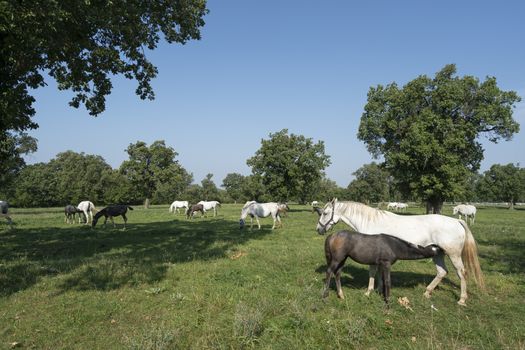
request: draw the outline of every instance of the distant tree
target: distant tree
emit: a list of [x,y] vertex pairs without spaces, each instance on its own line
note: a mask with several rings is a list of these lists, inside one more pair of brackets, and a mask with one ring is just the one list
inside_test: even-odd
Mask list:
[[296,198],[300,203],[305,203],[323,175],[323,171],[330,163],[330,157],[325,154],[324,143],[321,141],[314,143],[311,138],[307,138],[301,135],[288,134],[288,130],[284,129],[276,133],[270,134],[270,140],[261,140],[261,147],[252,158],[248,159],[247,163],[252,169],[252,173],[261,177],[265,188],[275,201],[285,201]]
[[268,193],[263,183],[262,177],[259,175],[250,175],[245,178],[245,180],[242,185],[243,198],[247,200],[254,200],[258,202],[267,202],[272,201],[271,197]]
[[329,201],[333,198],[346,199],[346,193],[345,189],[338,186],[336,182],[330,179],[323,175],[323,178],[319,180],[319,182],[311,196],[308,199],[308,203],[315,200],[321,203],[325,203]]
[[374,162],[364,165],[352,174],[356,177],[349,185],[347,189],[349,195],[352,200],[365,203],[388,201],[389,199],[389,173],[380,166]]
[[190,202],[190,204],[195,204],[202,200],[203,196],[203,190],[201,186],[197,184],[190,184],[185,190],[182,196],[182,197]]
[[55,175],[51,166],[47,163],[36,163],[38,164],[28,165],[21,170],[14,184],[14,193],[10,200],[11,204],[18,207],[42,207],[59,206],[65,203],[58,197],[57,184],[58,179]]
[[[18,133],[8,132],[3,132],[0,130],[0,195],[5,199],[13,193],[12,187],[12,183],[25,165],[25,162],[22,156],[35,152],[37,149],[37,140],[22,132]],[[0,123],[0,129],[3,121],[3,120]]]
[[[97,115],[105,111],[105,99],[112,89],[111,76],[122,75],[128,79],[134,79],[139,83],[135,93],[143,99],[153,99],[154,95],[150,82],[157,74],[157,69],[146,57],[147,52],[156,48],[161,39],[161,32],[168,43],[185,43],[191,39],[200,40],[200,29],[204,24],[203,18],[207,12],[205,0],[166,1],[82,1],[78,0],[62,1],[25,1],[7,0],[0,3],[0,146],[9,141],[9,132],[17,133],[37,128],[37,124],[31,119],[35,113],[33,106],[35,99],[32,95],[33,90],[46,85],[43,76],[47,74],[57,81],[59,90],[70,90],[75,94],[69,105],[77,108],[83,104],[91,115]],[[2,150],[0,154],[0,164],[11,158],[11,154]]]
[[219,191],[212,179],[213,175],[214,174],[207,174],[205,178],[201,181],[203,200],[209,201],[212,200],[217,200],[219,197]]
[[58,154],[47,163],[41,163],[31,166],[26,166],[20,173],[15,184],[15,190],[14,201],[20,206],[60,206],[68,204],[77,204],[83,200],[89,200],[95,203],[106,203],[107,191],[115,191],[114,186],[121,186],[121,183],[112,184],[110,180],[111,176],[114,171],[101,156],[88,155],[71,151],[66,151]]
[[[145,142],[139,141],[134,144],[130,144],[127,149],[129,160],[123,162],[120,167],[120,171],[131,183],[135,191],[141,195],[144,200],[145,208],[149,207],[150,201],[153,197],[167,201],[169,197],[173,198],[185,188],[190,183],[192,178],[180,164],[175,159],[178,154],[172,147],[166,146],[164,140],[154,142],[148,147]],[[170,184],[173,192],[166,191],[166,184]]]
[[56,192],[55,196],[63,205],[70,204],[77,204],[83,200],[89,200],[95,203],[102,202],[108,186],[103,181],[109,173],[114,170],[110,167],[101,156],[93,155],[88,155],[71,151],[66,151],[58,154],[49,162],[49,166],[52,172],[50,175],[56,178]]
[[483,157],[483,149],[481,143],[477,140],[480,135],[486,135],[490,141],[497,142],[501,139],[510,140],[515,132],[519,132],[519,124],[512,118],[513,108],[520,99],[514,91],[503,91],[498,88],[495,77],[488,77],[482,82],[473,76],[456,77],[456,65],[447,65],[432,78],[422,75],[411,81],[401,88],[395,83],[370,88],[367,103],[359,126],[358,139],[363,140],[374,157],[383,156],[386,170],[392,175],[404,195],[417,196],[427,202],[427,212],[439,213],[444,200],[461,196],[465,189],[465,183],[471,173],[477,170]]
[[246,177],[240,174],[236,173],[228,173],[223,180],[222,186],[226,191],[233,201],[236,203],[243,197],[243,190],[242,192],[243,185],[246,180]]
[[506,165],[493,164],[490,169],[483,174],[483,177],[480,181],[480,187],[484,189],[485,196],[494,201],[501,201],[509,203],[509,208],[513,209],[518,200],[525,197],[525,169],[510,163]]

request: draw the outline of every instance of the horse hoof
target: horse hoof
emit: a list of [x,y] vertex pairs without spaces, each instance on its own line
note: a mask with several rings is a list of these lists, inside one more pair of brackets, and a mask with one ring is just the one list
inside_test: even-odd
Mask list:
[[370,296],[370,291],[368,290],[363,294],[368,297]]
[[339,295],[338,293],[338,298],[342,299],[343,301],[345,298],[343,294],[341,294]]
[[467,306],[466,302],[463,300],[459,300],[458,303],[458,305],[465,306]]
[[431,293],[428,291],[427,290],[424,294],[424,297],[428,299],[432,298],[431,297]]

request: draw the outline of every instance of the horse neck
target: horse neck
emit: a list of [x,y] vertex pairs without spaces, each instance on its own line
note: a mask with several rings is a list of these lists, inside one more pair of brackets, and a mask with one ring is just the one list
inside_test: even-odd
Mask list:
[[338,202],[335,209],[336,214],[340,215],[343,220],[344,221],[355,229],[360,232],[367,232],[367,227],[371,224],[376,213],[373,211],[377,210],[360,203],[352,202]]
[[246,206],[248,207],[243,208],[241,212],[241,219],[244,220],[247,216],[249,212],[250,206]]

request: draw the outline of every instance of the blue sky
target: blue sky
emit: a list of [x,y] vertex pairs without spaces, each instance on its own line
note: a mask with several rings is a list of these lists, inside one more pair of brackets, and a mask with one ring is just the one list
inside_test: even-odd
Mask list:
[[[100,155],[116,169],[127,156],[125,150],[129,144],[140,140],[148,143],[162,139],[179,153],[178,160],[193,176],[197,184],[209,173],[214,174],[213,180],[219,186],[227,173],[251,174],[246,162],[259,149],[261,139],[267,139],[269,134],[287,128],[289,132],[324,141],[326,153],[331,156],[331,165],[325,172],[341,186],[347,186],[355,170],[373,160],[356,136],[359,122],[370,86],[395,82],[401,85],[423,74],[432,76],[446,64],[456,63],[459,75],[473,75],[483,80],[487,76],[495,76],[502,90],[514,90],[525,100],[525,20],[525,1],[302,1],[208,0],[209,13],[206,17],[201,40],[182,45],[162,44],[147,57],[159,68],[159,74],[153,85],[156,95],[155,101],[142,101],[134,94],[136,83],[116,76],[113,81],[114,89],[108,99],[106,112],[96,118],[89,116],[85,109],[73,109],[67,105],[72,93],[58,91],[53,81],[48,79],[48,86],[35,91],[38,129],[30,133],[39,140],[39,151],[27,157],[28,163],[45,162],[66,150]],[[492,164],[525,163],[525,102],[520,102],[513,115],[523,130],[509,142],[494,144],[484,140],[485,156],[480,171],[487,170]]]

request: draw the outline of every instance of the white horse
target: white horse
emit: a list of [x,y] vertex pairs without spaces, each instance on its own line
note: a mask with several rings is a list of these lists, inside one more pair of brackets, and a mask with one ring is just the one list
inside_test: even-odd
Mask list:
[[275,229],[277,224],[280,227],[282,227],[282,223],[280,218],[279,209],[279,204],[274,202],[266,203],[257,203],[254,201],[249,204],[245,204],[241,211],[240,224],[241,230],[244,226],[246,217],[250,214],[251,222],[250,230],[253,226],[253,218],[255,217],[259,229],[262,229],[258,218],[261,217],[263,218],[271,215],[273,219],[273,224],[272,229]]
[[[387,211],[375,209],[360,203],[352,202],[339,202],[334,199],[326,204],[317,224],[317,232],[322,235],[340,220],[344,222],[358,232],[369,234],[375,234],[386,233],[417,245],[425,246],[435,244],[442,248],[445,254],[448,255],[461,281],[461,294],[458,304],[464,305],[467,298],[467,288],[463,258],[467,269],[474,277],[479,287],[484,288],[483,278],[479,264],[476,242],[470,230],[464,221],[441,215],[416,215],[408,216],[398,215]],[[425,295],[428,299],[434,289],[448,272],[445,265],[444,254],[440,254],[433,258],[437,271],[436,277],[426,288]],[[371,267],[369,271],[370,279],[367,294],[374,288],[374,278],[377,271],[377,267]]]
[[211,210],[213,209],[214,213],[214,218],[217,214],[217,207],[219,207],[221,206],[220,202],[216,201],[201,201],[196,204],[202,204],[203,206],[204,213],[206,213],[206,211]]
[[[174,201],[171,205],[169,209],[170,214],[175,212],[178,213],[179,208],[184,208],[188,209],[189,205],[188,201]],[[184,211],[183,212],[184,214]]]
[[477,210],[475,206],[471,205],[466,205],[462,204],[455,206],[453,209],[453,215],[459,214],[459,219],[461,219],[462,215],[464,215],[467,222],[468,222],[470,218],[470,224],[474,224],[476,213]]
[[320,205],[319,204],[319,202],[315,200],[311,202],[311,205],[312,207]]
[[387,205],[387,211],[388,209],[392,210],[396,210],[397,208],[397,204],[399,203],[395,202],[389,202]]
[[[93,203],[89,201],[83,201],[78,204],[77,208],[81,210],[82,210],[86,219],[86,223],[84,224],[88,225],[90,220],[89,219],[91,216],[91,221],[93,221],[93,211],[97,211]],[[81,223],[81,215],[79,215],[79,223]]]
[[400,202],[398,202],[396,208],[396,210],[404,211],[408,208],[408,204]]
[[9,215],[9,206],[7,202],[5,201],[0,201],[0,217],[5,217],[10,227],[12,227],[12,221],[10,216]]

